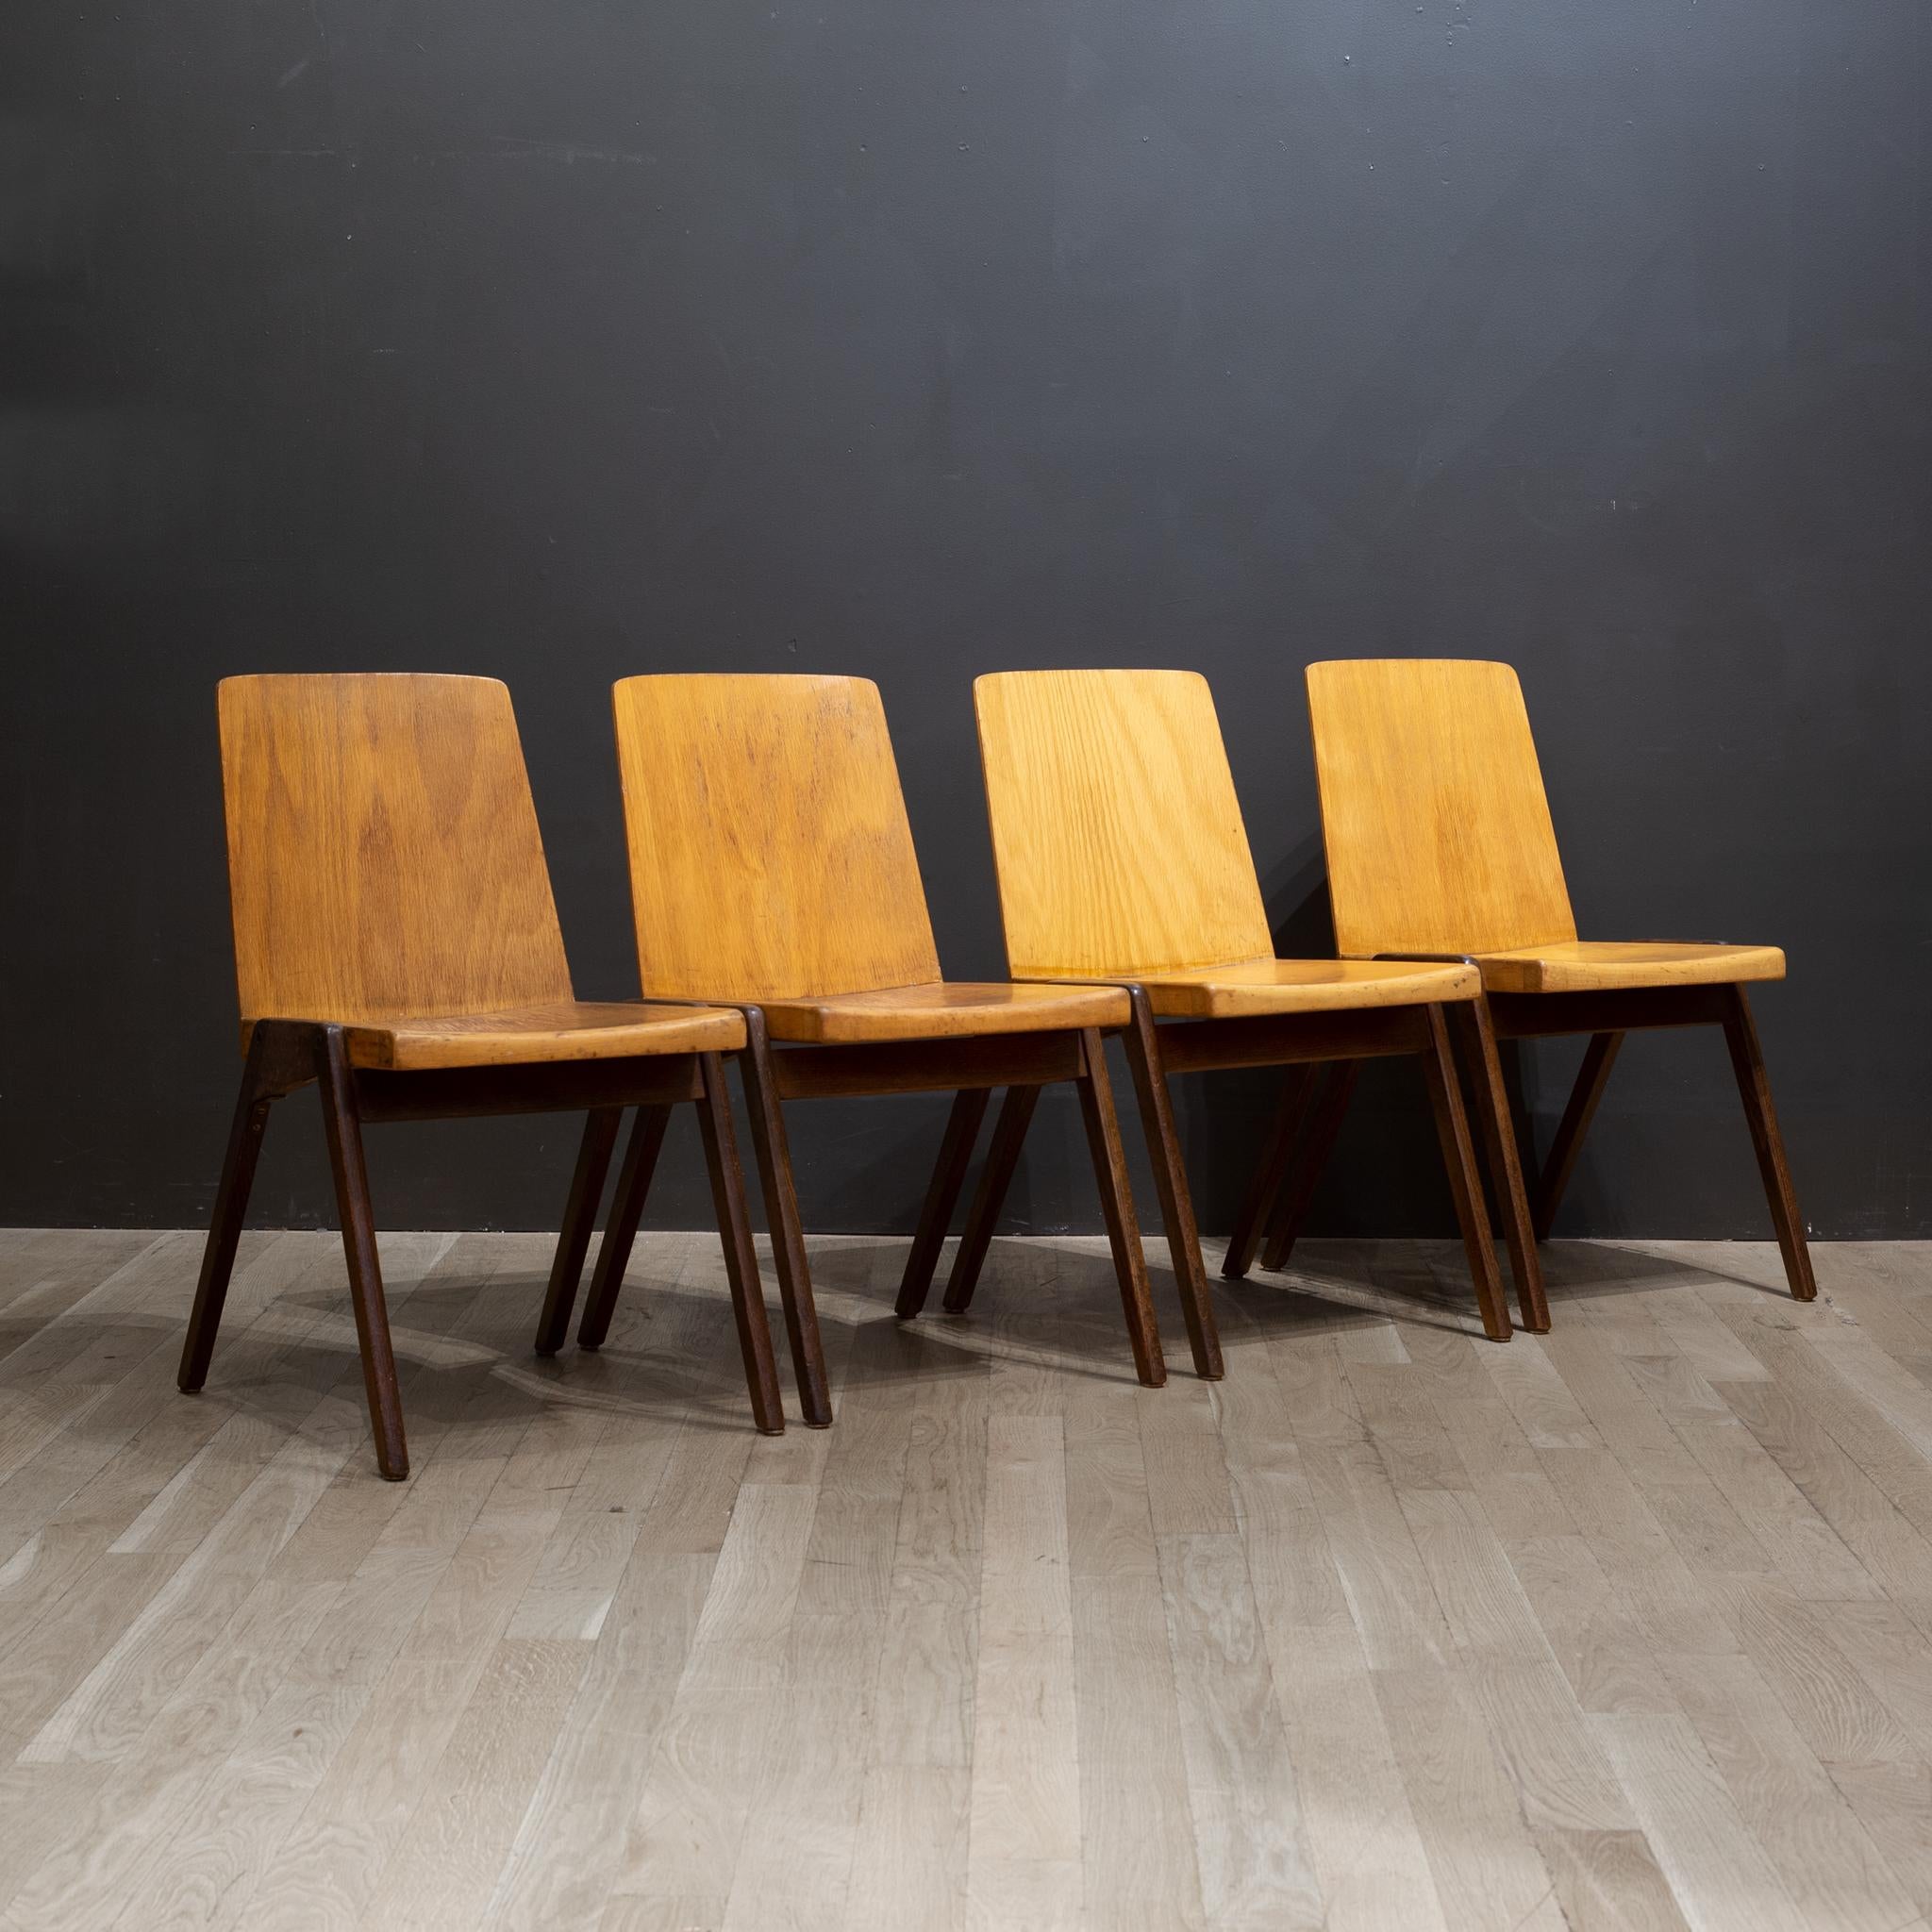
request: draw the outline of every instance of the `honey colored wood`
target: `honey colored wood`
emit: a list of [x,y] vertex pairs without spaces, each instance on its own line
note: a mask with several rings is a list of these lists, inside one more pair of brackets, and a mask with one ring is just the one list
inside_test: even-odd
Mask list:
[[1158,1016],[1165,1018],[1241,1018],[1277,1014],[1351,1011],[1376,1007],[1474,1000],[1482,991],[1482,978],[1474,968],[1450,965],[1408,965],[1359,960],[1281,959],[1271,958],[1216,966],[1206,972],[1138,975]]
[[613,699],[642,990],[649,996],[766,1003],[929,984],[941,975],[887,725],[876,687],[869,680],[836,676],[693,675],[638,676],[616,684]]
[[351,1064],[373,1069],[406,1071],[574,1061],[689,1052],[729,1052],[744,1045],[742,1016],[734,1010],[632,1003],[565,1002],[502,1012],[452,1014],[344,1029]]
[[1009,970],[1016,977],[1144,977],[1184,968],[1273,956],[1270,928],[1208,683],[1192,672],[1119,670],[1001,673],[978,677],[974,694]]
[[1053,1028],[1118,1027],[1127,1017],[1127,996],[1116,987],[1077,988],[1009,982],[937,982],[801,1001],[767,1001],[763,1007],[772,1037],[786,1041],[835,1044],[984,1037]]
[[1482,955],[1478,961],[1485,989],[1501,992],[1551,993],[1778,980],[1786,975],[1785,955],[1779,948],[1767,946],[1656,942],[1574,941]]

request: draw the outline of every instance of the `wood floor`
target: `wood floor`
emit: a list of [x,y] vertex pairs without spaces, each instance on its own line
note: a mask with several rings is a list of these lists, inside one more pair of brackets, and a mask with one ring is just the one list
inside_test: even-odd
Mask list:
[[0,1927],[54,1928],[1374,1928],[1374,1932],[1621,1927],[1892,1932],[1932,1920],[1932,1247],[1820,1247],[1821,1300],[1793,1305],[1770,1246],[1555,1247],[1553,1334],[1484,1343],[1449,1248],[1307,1243],[1294,1274],[1221,1292],[1228,1379],[1136,1388],[1099,1243],[1000,1243],[973,1319],[892,1320],[900,1243],[814,1243],[839,1426],[760,1441],[748,1426],[722,1269],[708,1236],[645,1237],[608,1350],[540,1365],[527,1350],[549,1245],[537,1236],[400,1236],[385,1241],[416,1474],[400,1487],[376,1479],[334,1238],[248,1236],[208,1392],[183,1398],[172,1382],[199,1244],[192,1234],[0,1233]]

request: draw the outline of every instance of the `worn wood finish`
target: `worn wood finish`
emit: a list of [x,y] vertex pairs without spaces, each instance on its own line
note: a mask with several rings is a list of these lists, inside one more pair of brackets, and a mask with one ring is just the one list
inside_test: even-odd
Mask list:
[[883,1041],[920,1041],[1033,1033],[1048,1028],[1119,1027],[1126,1019],[1125,1000],[1115,987],[1076,988],[1025,983],[936,982],[805,1001],[762,1003],[769,1030],[774,1040],[829,1044]]
[[1625,1035],[1621,1031],[1604,1031],[1590,1036],[1579,1071],[1541,1174],[1536,1191],[1534,1210],[1535,1234],[1539,1242],[1549,1239],[1558,1208]]
[[1038,1084],[1020,1084],[1006,1090],[982,1173],[949,1275],[942,1305],[945,1313],[962,1314],[971,1305],[1005,1200],[1008,1193],[1041,1091]]
[[955,1208],[962,1191],[991,1094],[990,1089],[974,1088],[958,1091],[950,1110],[939,1158],[927,1190],[895,1303],[895,1311],[903,1320],[915,1317],[924,1309]]
[[[671,1118],[671,1107],[662,1104],[640,1107],[636,1111],[578,1331],[578,1347],[595,1351],[606,1340]],[[721,1237],[726,1233],[721,1221]]]
[[1459,964],[1402,964],[1370,960],[1282,959],[1272,958],[1225,963],[1186,974],[1137,975],[1158,1017],[1212,1019],[1350,1011],[1434,1001],[1468,1001],[1477,997],[1482,980],[1475,968]]
[[1294,1294],[1262,1281],[1221,1293],[1226,1381],[1146,1393],[1092,1347],[1120,1319],[1105,1242],[1002,1241],[987,1265],[988,1322],[899,1324],[891,1312],[903,1242],[841,1241],[820,1265],[838,1431],[764,1440],[741,1425],[744,1388],[724,1260],[711,1233],[641,1235],[608,1348],[579,1375],[518,1370],[547,1237],[385,1235],[383,1259],[415,1475],[385,1485],[360,1452],[362,1392],[346,1315],[317,1291],[341,1269],[333,1233],[244,1234],[222,1334],[225,1373],[190,1403],[171,1384],[199,1241],[67,1229],[0,1240],[0,1924],[27,1932],[198,1925],[259,1932],[802,1926],[876,1932],[1039,1924],[1177,1932],[1242,1925],[1373,1932],[1625,1927],[1908,1932],[1932,1909],[1926,1603],[1932,1599],[1931,1246],[1820,1246],[1816,1305],[1790,1302],[1771,1243],[1558,1244],[1559,1326],[1490,1348],[1463,1310],[1410,1290],[1461,1260],[1454,1243],[1303,1242]]
[[588,1114],[571,1183],[535,1340],[535,1353],[541,1357],[555,1357],[567,1338],[575,1297],[622,1119],[621,1109],[601,1108]]
[[1318,1097],[1313,1101],[1302,1142],[1267,1223],[1261,1265],[1269,1272],[1280,1272],[1291,1255],[1322,1173],[1325,1170],[1359,1078],[1360,1060],[1350,1058],[1330,1064]]
[[350,1060],[357,1067],[398,1071],[523,1065],[691,1052],[735,1050],[742,1045],[741,1022],[731,1010],[637,1003],[591,1003],[570,1001],[497,1012],[455,1013],[344,1028]]
[[1484,952],[1477,960],[1485,987],[1493,991],[1539,994],[1780,980],[1787,974],[1782,949],[1768,946],[1572,941],[1564,943],[1503,952]]

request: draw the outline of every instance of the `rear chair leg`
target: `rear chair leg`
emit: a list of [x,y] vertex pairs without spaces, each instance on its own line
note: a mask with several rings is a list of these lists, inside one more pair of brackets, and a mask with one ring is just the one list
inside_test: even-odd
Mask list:
[[1270,1222],[1261,1266],[1273,1273],[1283,1269],[1295,1244],[1317,1185],[1327,1165],[1360,1075],[1361,1062],[1353,1060],[1333,1062],[1314,1108],[1300,1154]]
[[1087,1028],[1080,1035],[1085,1070],[1076,1084],[1123,1302],[1124,1311],[1139,1381],[1145,1387],[1162,1387],[1166,1374],[1138,1225],[1134,1213],[1102,1039],[1098,1029]]
[[599,1349],[607,1338],[673,1109],[668,1103],[638,1107],[608,1216],[577,1338],[579,1348]]
[[1230,1236],[1221,1273],[1227,1279],[1243,1279],[1254,1265],[1259,1250],[1268,1215],[1287,1177],[1314,1076],[1312,1066],[1297,1065],[1286,1069],[1279,1101],[1265,1150],[1256,1169]]
[[937,1164],[930,1181],[895,1303],[895,1312],[902,1320],[916,1317],[924,1308],[951,1219],[962,1188],[982,1121],[990,1101],[989,1089],[961,1089],[955,1096]]
[[1511,1325],[1497,1268],[1494,1248],[1446,1022],[1440,1005],[1424,1006],[1432,1044],[1422,1056],[1447,1174],[1486,1335],[1494,1341],[1508,1341]]
[[948,1279],[942,1305],[945,1313],[961,1314],[969,1307],[1041,1091],[1039,1086],[1015,1086],[1006,1091],[984,1168]]
[[1546,1332],[1550,1325],[1549,1311],[1498,1047],[1487,998],[1480,996],[1454,1006],[1455,1024],[1464,1035],[1483,1149],[1504,1223],[1523,1326],[1534,1332]]
[[563,1345],[615,1142],[623,1120],[621,1108],[592,1108],[587,1118],[535,1340],[535,1353],[541,1357],[554,1357]]
[[1538,1183],[1534,1213],[1534,1233],[1539,1241],[1546,1241],[1624,1039],[1623,1032],[1605,1032],[1592,1035]]
[[354,1079],[340,1026],[323,1027],[316,1058],[326,1137],[334,1178],[361,1362],[381,1474],[389,1480],[407,1477],[408,1462],[394,1359],[380,1274]]
[[1813,1301],[1817,1292],[1803,1221],[1789,1171],[1759,1042],[1744,987],[1736,984],[1727,989],[1732,1010],[1724,1022],[1724,1032],[1792,1296],[1801,1301]]

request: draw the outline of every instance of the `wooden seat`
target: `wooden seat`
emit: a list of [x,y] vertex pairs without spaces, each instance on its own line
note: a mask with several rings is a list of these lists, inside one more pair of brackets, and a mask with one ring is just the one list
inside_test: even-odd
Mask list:
[[781,1102],[790,1099],[956,1089],[937,1174],[899,1291],[902,1315],[922,1306],[993,1085],[1073,1080],[1079,1096],[1139,1377],[1151,1386],[1165,1375],[1112,1105],[1100,1030],[1126,1021],[1126,1000],[1115,990],[943,981],[878,690],[867,680],[829,676],[661,675],[625,679],[613,692],[641,982],[646,996],[729,1003],[743,1011],[748,1037],[741,1063],[805,1417],[829,1423],[831,1409]]
[[[443,675],[299,675],[231,677],[220,686],[219,706],[236,963],[246,1061],[178,1377],[185,1391],[206,1380],[262,1138],[274,1101],[313,1080],[320,1085],[363,1369],[382,1474],[399,1479],[408,1469],[400,1392],[379,1269],[361,1140],[363,1122],[583,1108],[589,1116],[538,1334],[539,1353],[554,1354],[583,1262],[624,1107],[636,1104],[662,1121],[680,1101],[697,1108],[756,1423],[770,1433],[784,1426],[720,1057],[743,1045],[743,1017],[730,1010],[575,1000],[508,692],[496,680]],[[629,1238],[599,1255],[600,1292],[613,1299]],[[636,1208],[649,1180],[626,1166]]]
[[[1443,1015],[1478,999],[1480,975],[1467,965],[1277,959],[1209,690],[1198,675],[1158,671],[1054,671],[982,675],[974,688],[1009,971],[1020,980],[1110,981],[1127,989],[1131,1017],[1125,1039],[1173,1260],[1197,1356],[1219,1364],[1219,1344],[1166,1078],[1167,1073],[1250,1065],[1291,1065],[1307,1100],[1313,1065],[1383,1054],[1418,1055],[1424,1065],[1486,1332],[1501,1340],[1510,1333]],[[961,1305],[972,1290],[1033,1104],[1029,1092],[1009,1091],[996,1140],[1006,1156],[990,1163],[958,1255],[946,1305]],[[1245,1273],[1262,1231],[1252,1211],[1237,1226],[1224,1272]],[[1302,1119],[1296,1110],[1274,1136],[1291,1152]],[[1340,1119],[1332,1083],[1315,1116]]]
[[1745,985],[1784,976],[1784,955],[1773,946],[1579,941],[1525,706],[1515,671],[1496,662],[1391,659],[1317,662],[1306,673],[1339,950],[1353,957],[1472,957],[1484,975],[1479,1028],[1488,1039],[1580,1032],[1591,1035],[1580,1074],[1542,1169],[1532,1212],[1520,1183],[1503,1182],[1512,1225],[1524,1221],[1546,1236],[1625,1030],[1707,1022],[1723,1026],[1793,1295],[1810,1300],[1816,1289]]

